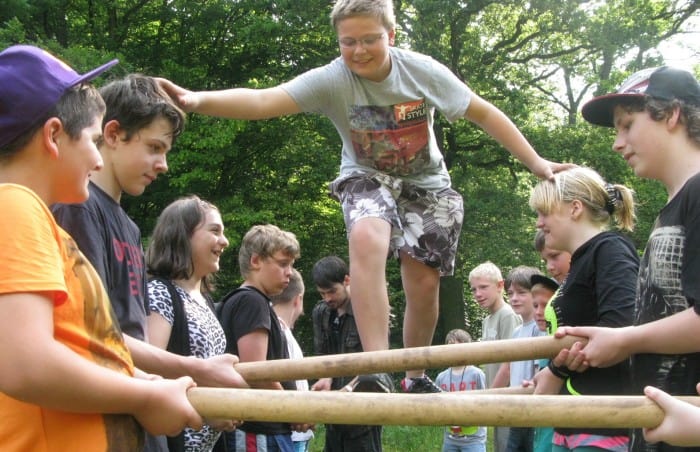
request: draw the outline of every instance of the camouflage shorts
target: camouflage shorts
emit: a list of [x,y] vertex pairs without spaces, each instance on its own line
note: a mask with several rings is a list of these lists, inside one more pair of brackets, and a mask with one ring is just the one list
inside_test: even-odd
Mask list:
[[437,268],[443,276],[453,274],[458,241],[462,226],[464,210],[462,196],[450,187],[434,192],[423,189],[401,179],[379,173],[364,174],[356,173],[351,175],[339,177],[330,184],[330,194],[341,202],[348,234],[355,222],[368,217],[384,219],[391,224],[390,254],[398,258],[400,251],[404,251],[417,260],[432,268]]

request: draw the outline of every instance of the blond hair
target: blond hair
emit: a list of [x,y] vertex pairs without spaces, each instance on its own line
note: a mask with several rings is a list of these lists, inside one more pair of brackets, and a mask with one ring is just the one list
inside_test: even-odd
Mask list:
[[502,274],[500,270],[496,265],[489,261],[486,261],[473,269],[469,274],[469,281],[473,280],[471,279],[482,277],[490,280],[494,282],[498,282],[503,280]]
[[549,214],[562,203],[568,203],[578,200],[582,203],[588,212],[591,221],[602,229],[606,229],[612,218],[621,230],[633,231],[635,218],[633,191],[622,184],[608,184],[595,170],[584,167],[577,167],[555,174],[554,180],[540,181],[534,188],[530,196],[529,204],[532,209],[543,214]]
[[381,22],[387,31],[394,29],[396,25],[396,21],[394,13],[392,0],[337,0],[333,8],[330,16],[332,28],[336,29],[339,22],[346,19],[360,16],[371,17]]

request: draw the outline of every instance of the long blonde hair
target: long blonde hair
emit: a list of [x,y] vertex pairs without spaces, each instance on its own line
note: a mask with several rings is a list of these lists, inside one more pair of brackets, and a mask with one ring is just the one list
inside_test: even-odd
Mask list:
[[608,184],[594,169],[583,167],[577,167],[555,174],[554,180],[540,181],[534,188],[530,196],[529,205],[533,210],[546,214],[551,212],[562,203],[569,203],[575,200],[579,200],[589,212],[590,220],[602,229],[607,229],[612,218],[619,228],[628,231],[633,230],[636,217],[635,212],[633,191],[624,185],[618,184]]

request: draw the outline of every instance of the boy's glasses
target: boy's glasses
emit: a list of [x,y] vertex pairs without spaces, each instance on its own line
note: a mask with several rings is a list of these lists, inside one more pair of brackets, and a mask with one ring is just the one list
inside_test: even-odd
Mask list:
[[376,35],[371,35],[360,39],[350,38],[349,37],[340,39],[338,41],[341,48],[348,49],[353,49],[359,44],[364,48],[370,48],[380,43],[386,33],[381,33]]

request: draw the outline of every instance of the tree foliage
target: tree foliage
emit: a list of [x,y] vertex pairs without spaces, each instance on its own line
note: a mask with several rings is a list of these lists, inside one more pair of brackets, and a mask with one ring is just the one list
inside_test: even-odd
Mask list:
[[[660,185],[634,177],[621,159],[610,151],[612,131],[588,126],[577,115],[583,101],[594,94],[610,91],[631,71],[664,62],[657,48],[662,41],[689,31],[686,25],[697,19],[700,4],[692,0],[609,0],[604,2],[576,0],[412,0],[394,0],[398,23],[397,45],[431,55],[449,67],[476,92],[506,112],[545,158],[592,166],[611,182],[623,182],[637,191],[639,226],[632,237],[641,250],[656,213],[666,198]],[[216,89],[238,86],[257,88],[273,86],[337,57],[338,50],[328,16],[332,3],[325,0],[219,0],[187,1],[107,0],[5,0],[0,11],[0,47],[16,43],[35,43],[63,57],[81,71],[117,56],[122,61],[111,76],[139,72],[167,77],[192,89]],[[194,192],[220,206],[231,245],[222,262],[218,287],[224,292],[240,282],[235,255],[241,237],[252,224],[271,222],[298,235],[303,251],[297,266],[307,277],[315,260],[328,254],[347,255],[347,242],[339,204],[327,195],[327,183],[337,175],[341,143],[328,119],[309,114],[262,121],[231,121],[193,115],[169,158],[169,175],[159,178],[142,197],[124,199],[124,206],[148,237],[159,212],[176,197]],[[518,264],[541,265],[532,247],[535,219],[526,202],[535,178],[487,135],[466,121],[451,124],[438,115],[434,128],[457,190],[464,195],[466,215],[454,275],[466,284],[469,270],[482,261],[492,260],[505,272]],[[403,297],[397,263],[389,261],[388,278],[395,322],[392,344],[400,347]],[[478,337],[482,313],[467,298],[465,311],[471,333]],[[303,346],[309,348],[311,333],[308,319],[299,322]],[[307,311],[318,298],[313,287],[307,287]]]

